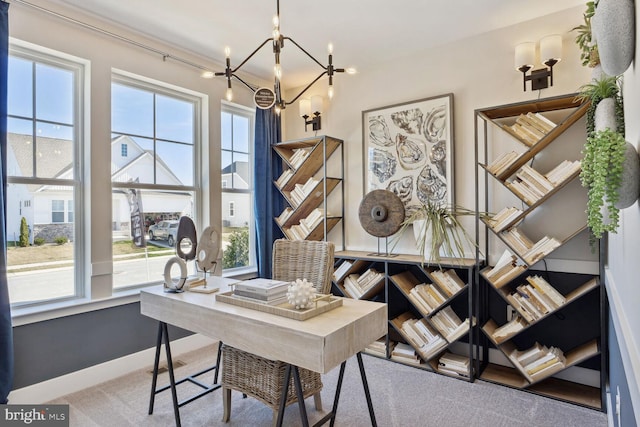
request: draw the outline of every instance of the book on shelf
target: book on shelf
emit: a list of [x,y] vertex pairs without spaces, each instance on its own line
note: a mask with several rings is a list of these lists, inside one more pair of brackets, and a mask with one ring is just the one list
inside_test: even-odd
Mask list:
[[550,182],[555,186],[556,186],[563,182],[571,176],[581,170],[581,164],[579,160],[572,161],[564,160],[557,166],[546,174],[545,175],[546,179]]
[[293,171],[290,169],[285,169],[283,172],[276,181],[276,185],[280,188],[282,188],[289,180],[293,175]]
[[534,122],[546,133],[548,133],[558,125],[540,113],[536,113],[528,112],[526,116],[529,119]]
[[[367,352],[375,354],[382,357],[386,357],[386,341],[384,337],[373,342],[366,347]],[[395,345],[394,341],[389,341],[389,347],[392,352]]]
[[503,173],[520,155],[514,151],[512,151],[503,154],[497,158],[494,162],[487,166],[487,170],[494,175],[499,175]]
[[538,140],[538,138],[526,131],[524,129],[519,123],[515,123],[510,126],[506,125],[505,124],[503,128],[509,133],[516,137],[520,141],[529,147],[533,146]]
[[307,147],[303,148],[299,148],[292,150],[293,154],[289,160],[289,162],[293,167],[297,169],[304,161],[308,156],[311,151],[311,147]]
[[498,343],[514,335],[521,330],[525,328],[528,324],[520,314],[516,314],[510,321],[499,327],[495,329],[491,335],[494,341],[498,342]]
[[517,253],[521,255],[529,251],[535,244],[523,233],[516,227],[512,227],[500,233],[503,238]]
[[521,254],[527,263],[532,264],[538,261],[558,247],[562,244],[556,239],[554,237],[544,236],[530,248],[528,250]]
[[321,223],[324,217],[324,210],[321,208],[316,208],[305,218],[301,219],[300,224],[302,225],[310,232]]
[[545,126],[541,125],[539,121],[530,116],[526,114],[521,114],[517,117],[516,121],[519,125],[526,129],[526,131],[535,136],[539,139],[543,138],[546,134]]
[[522,273],[526,270],[526,266],[520,262],[516,256],[512,254],[507,250],[505,250],[494,267],[484,272],[484,276],[492,283],[494,287],[498,289]]
[[539,200],[540,196],[535,193],[521,181],[519,179],[515,179],[510,182],[506,182],[506,186],[510,189],[522,200],[529,205],[533,205]]
[[532,348],[521,352],[515,349],[511,356],[514,357],[528,375],[543,376],[555,371],[563,368],[566,364],[566,360],[561,349],[554,347],[548,348],[536,342]]
[[352,270],[358,270],[364,266],[368,262],[361,259],[357,259],[352,261],[348,260],[344,260],[335,270],[333,276],[335,281],[337,282],[341,281],[348,272]]
[[558,307],[566,303],[566,298],[561,294],[552,286],[544,279],[538,275],[534,276],[530,276],[526,279],[538,292],[541,295],[549,298],[556,307]]
[[308,237],[309,231],[299,224],[295,224],[286,229],[291,240],[304,240]]
[[527,184],[527,186],[538,192],[543,195],[554,189],[553,184],[543,175],[528,165],[524,164],[520,169],[517,174],[518,177]]
[[435,307],[430,306],[428,302],[420,295],[417,289],[416,289],[417,286],[413,287],[407,295],[409,299],[419,310],[425,314],[429,314]]
[[468,357],[455,354],[449,352],[445,352],[438,360],[437,371],[455,375],[469,376],[470,361]]
[[487,222],[495,232],[500,232],[517,217],[522,214],[522,210],[515,207],[506,207],[487,220]]
[[453,269],[449,269],[445,271],[439,270],[435,270],[429,273],[436,284],[446,293],[449,298],[465,287],[465,285]]
[[414,348],[406,343],[398,342],[395,346],[391,352],[391,358],[395,359],[404,363],[419,364],[423,361],[420,358],[417,354]]
[[446,340],[429,326],[424,318],[419,320],[415,319],[409,319],[403,322],[401,329],[405,334],[406,338],[411,342],[418,351],[428,359],[447,346],[448,344]]
[[278,222],[283,225],[292,214],[293,213],[293,209],[290,207],[286,207],[283,211],[278,217]]

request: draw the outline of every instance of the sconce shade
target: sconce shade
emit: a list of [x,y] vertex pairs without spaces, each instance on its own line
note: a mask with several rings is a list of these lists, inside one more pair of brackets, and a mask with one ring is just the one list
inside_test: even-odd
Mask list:
[[556,62],[560,62],[562,55],[562,39],[561,35],[550,35],[546,36],[540,40],[540,57],[542,61],[546,64],[549,60],[553,60]]
[[518,71],[522,67],[528,66],[530,68],[534,66],[535,60],[535,42],[526,42],[517,45],[515,51],[515,67]]
[[315,112],[322,113],[323,99],[320,95],[316,95],[311,97],[310,102],[311,112],[313,113],[317,113]]
[[302,117],[307,116],[307,117],[311,115],[311,103],[309,99],[300,99],[299,104],[299,115]]

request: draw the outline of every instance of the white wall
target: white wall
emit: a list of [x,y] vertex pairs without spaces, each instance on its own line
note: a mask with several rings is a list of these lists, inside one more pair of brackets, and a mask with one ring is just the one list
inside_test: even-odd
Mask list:
[[[620,227],[617,234],[609,234],[606,278],[613,323],[616,329],[625,370],[632,400],[636,403],[636,422],[640,424],[640,354],[640,309],[640,290],[638,286],[638,255],[640,251],[638,236],[640,236],[640,207],[637,202],[620,213]],[[626,140],[634,145],[636,149],[640,148],[640,123],[637,118],[640,113],[640,72],[637,68],[637,59],[624,74],[623,92],[625,112]],[[640,39],[637,28],[640,11],[636,6],[636,41],[635,58],[640,58]]]
[[[426,51],[418,56],[381,64],[374,69],[359,69],[357,75],[340,75],[334,79],[337,93],[331,102],[325,99],[321,133],[344,139],[345,143],[346,223],[346,247],[355,250],[376,250],[377,240],[363,231],[358,220],[358,207],[363,195],[362,142],[361,111],[453,92],[454,102],[455,199],[457,204],[470,208],[475,208],[474,161],[474,109],[560,95],[576,92],[581,85],[589,81],[590,72],[580,65],[579,52],[574,42],[575,34],[568,32],[582,21],[583,6],[558,13]],[[522,91],[522,75],[514,69],[514,46],[524,41],[536,41],[548,34],[563,34],[563,59],[554,69],[554,86],[539,92]],[[299,108],[295,105],[286,110],[285,139],[293,139],[306,136],[301,118],[296,116]],[[413,238],[406,238],[396,248],[397,252],[416,253]],[[326,98],[326,82],[322,81],[311,89],[309,95],[320,94]],[[580,256],[593,261],[590,251],[579,250]],[[335,57],[335,63],[348,62],[348,58]],[[472,231],[473,220],[466,223]]]

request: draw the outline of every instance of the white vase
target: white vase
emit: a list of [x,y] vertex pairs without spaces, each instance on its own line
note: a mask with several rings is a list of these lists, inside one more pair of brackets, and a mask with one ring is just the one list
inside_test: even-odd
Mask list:
[[619,198],[615,205],[619,209],[624,209],[633,205],[640,195],[640,159],[634,145],[626,141],[624,159],[622,165],[622,171],[621,184],[619,190],[618,189]]

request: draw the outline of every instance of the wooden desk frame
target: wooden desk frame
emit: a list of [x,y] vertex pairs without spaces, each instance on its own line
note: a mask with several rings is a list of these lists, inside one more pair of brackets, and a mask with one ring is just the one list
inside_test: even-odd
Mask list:
[[[212,294],[207,297],[182,294],[164,295],[161,290],[141,291],[141,313],[159,321],[159,325],[149,410],[152,414],[155,394],[171,388],[176,426],[181,427],[179,408],[188,403],[221,387],[217,382],[220,352],[217,357],[216,366],[176,382],[173,369],[167,323],[219,339],[235,347],[243,345],[247,337],[236,337],[232,331],[212,331],[210,325],[203,327],[203,320],[195,321],[199,314],[208,313],[213,319],[231,315],[236,321],[233,325],[243,329],[248,321],[264,327],[272,324],[277,331],[276,336],[294,334],[297,341],[276,357],[272,354],[262,354],[254,348],[245,349],[259,355],[281,360],[287,364],[284,375],[285,389],[281,398],[277,422],[278,427],[282,425],[289,384],[292,376],[299,408],[302,426],[309,426],[299,375],[298,366],[324,373],[340,364],[340,370],[332,410],[313,426],[320,426],[329,421],[332,427],[334,423],[347,359],[356,354],[372,426],[377,426],[372,402],[360,351],[368,344],[363,341],[373,341],[386,333],[387,314],[385,305],[366,301],[345,300],[345,307],[336,308],[336,313],[329,312],[319,316],[315,322],[311,319],[301,322],[214,301]],[[178,403],[176,386],[186,380],[205,388],[202,393]],[[157,390],[157,373],[162,343],[164,341],[170,384]],[[214,384],[210,386],[204,385],[193,378],[216,368]],[[306,345],[309,341],[316,345],[309,346],[313,357],[299,358],[305,355],[295,354],[292,347]],[[225,288],[231,280],[211,277],[212,285]],[[186,308],[190,309],[188,314],[178,315],[168,312]],[[314,349],[323,348],[319,354],[315,354]],[[349,342],[345,342],[345,337],[350,337]],[[294,360],[301,361],[299,365]]]

